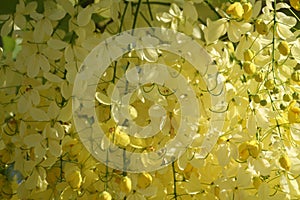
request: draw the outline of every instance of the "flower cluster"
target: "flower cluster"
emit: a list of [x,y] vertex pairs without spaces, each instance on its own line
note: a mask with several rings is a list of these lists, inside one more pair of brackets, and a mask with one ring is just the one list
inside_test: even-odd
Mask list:
[[[300,199],[300,155],[300,61],[300,4],[299,0],[282,1],[278,0],[245,0],[232,2],[204,0],[156,1],[148,0],[97,0],[93,1],[63,0],[36,1],[20,0],[14,6],[13,12],[0,15],[1,42],[0,53],[0,199],[7,199],[140,199]],[[94,105],[98,114],[98,120],[82,115],[91,126],[95,123],[99,123],[110,141],[128,152],[151,152],[165,145],[176,136],[178,127],[182,119],[178,100],[171,90],[163,85],[149,83],[140,87],[132,96],[126,109],[130,118],[140,126],[146,126],[163,115],[150,109],[156,103],[163,105],[166,111],[164,124],[157,124],[158,135],[144,139],[129,136],[121,125],[114,123],[116,105],[113,89],[124,75],[129,80],[138,82],[138,74],[126,73],[135,66],[147,63],[163,63],[185,77],[194,90],[200,105],[199,111],[201,115],[196,136],[186,152],[176,161],[164,168],[153,172],[131,173],[110,168],[92,156],[79,138],[72,115],[72,93],[75,77],[86,57],[98,43],[111,36],[130,29],[159,26],[181,32],[189,36],[205,49],[213,60],[216,68],[209,66],[207,70],[216,70],[224,82],[226,105],[220,110],[215,110],[210,98],[214,94],[205,84],[202,75],[181,57],[154,47],[155,39],[143,38],[138,45],[150,47],[129,52],[110,65],[99,80]],[[222,132],[217,134],[218,140],[204,158],[201,153],[204,138],[208,131],[211,117],[215,113],[224,113]]]

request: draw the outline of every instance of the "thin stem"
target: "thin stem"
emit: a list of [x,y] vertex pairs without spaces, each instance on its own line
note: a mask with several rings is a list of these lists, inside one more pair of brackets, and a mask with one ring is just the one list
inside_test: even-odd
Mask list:
[[289,8],[289,10],[294,16],[299,22],[300,20],[300,19],[295,13],[292,9]]
[[149,0],[147,0],[147,4],[149,13],[150,14],[150,18],[153,22],[154,17],[153,19],[153,15],[151,9]]
[[142,17],[145,21],[149,27],[152,27],[151,23],[149,21],[145,16],[143,13],[140,13]]
[[172,163],[173,178],[173,187],[174,199],[177,200],[177,188],[176,181],[177,183],[176,177],[175,162]]
[[137,19],[139,12],[140,7],[142,0],[139,0],[137,5],[136,12],[135,12],[133,24],[132,28],[133,30],[136,26]]
[[213,5],[207,0],[203,1],[208,5],[211,10],[219,17],[217,18],[222,18],[222,17],[217,11]]
[[273,23],[273,30],[272,45],[272,70],[274,79],[274,83],[276,84],[275,75],[275,69],[274,71],[275,67],[275,42],[276,26],[276,0],[274,0],[274,6],[273,21],[274,25]]
[[123,24],[124,23],[125,15],[129,4],[126,0],[125,2],[125,6],[121,19],[121,23],[119,29],[119,33],[121,33]]

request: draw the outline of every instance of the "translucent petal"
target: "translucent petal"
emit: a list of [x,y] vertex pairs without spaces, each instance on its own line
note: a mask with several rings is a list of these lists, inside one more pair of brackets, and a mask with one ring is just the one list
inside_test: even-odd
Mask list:
[[47,15],[47,16],[50,20],[57,21],[62,19],[66,14],[65,10],[57,8],[58,9],[52,9],[50,14]]
[[263,182],[259,187],[258,191],[258,195],[259,199],[269,199],[270,190],[269,185],[265,182]]
[[77,22],[79,26],[84,26],[88,24],[90,22],[93,10],[93,8],[88,6],[88,7],[85,8],[81,11],[79,13],[77,17]]
[[58,120],[60,120],[64,122],[66,122],[70,120],[72,116],[72,102],[68,101],[67,105],[62,109],[58,118]]
[[29,176],[25,183],[25,185],[26,189],[31,190],[35,188],[36,188],[38,180],[38,175],[39,177],[37,170],[33,170],[32,174]]
[[55,119],[58,115],[60,110],[56,103],[55,102],[51,102],[48,108],[48,110],[47,115],[50,117],[48,118]]
[[38,105],[40,102],[40,95],[38,91],[39,90],[33,89],[32,89],[29,94],[29,97],[33,105]]
[[40,54],[37,54],[35,57],[36,61],[37,59],[38,65],[44,72],[48,72],[50,70],[50,66],[49,62],[45,56]]
[[48,121],[49,119],[49,118],[45,111],[41,110],[42,109],[32,107],[29,112],[30,112],[30,114],[33,119],[33,120],[40,121]]
[[69,99],[72,94],[72,85],[70,84],[66,81],[64,81],[63,83],[62,81],[61,87],[61,91],[62,95],[65,99]]
[[139,69],[135,67],[134,66],[131,70],[127,70],[126,73],[126,78],[128,82],[133,83],[137,83],[135,84],[139,83],[139,73],[138,71]]
[[203,188],[199,187],[201,185],[201,181],[200,181],[199,177],[197,177],[195,173],[192,173],[192,174],[189,180],[185,185],[185,189],[188,194],[194,194],[199,193],[202,189]]
[[72,16],[74,15],[75,11],[74,7],[70,1],[61,0],[57,0],[57,3],[61,5],[66,12],[67,12]]
[[51,82],[55,83],[59,83],[63,81],[63,79],[56,75],[48,72],[44,72],[44,77]]
[[256,0],[254,5],[253,8],[252,18],[255,18],[260,14],[262,5],[262,1],[260,0],[257,1]]
[[44,18],[42,22],[43,28],[44,33],[45,33],[49,36],[52,34],[53,30],[53,28],[50,20],[46,18]]
[[54,156],[59,157],[61,154],[62,152],[62,148],[60,144],[59,146],[59,141],[55,140],[50,140],[48,141],[49,149],[50,153]]
[[289,27],[285,25],[278,25],[277,27],[276,25],[277,32],[280,38],[284,40],[288,39],[289,38],[293,37],[293,35],[292,31],[290,31]]
[[208,44],[213,43],[218,40],[218,38],[225,34],[226,32],[226,24],[227,20],[225,19],[220,19],[216,21],[212,21],[209,19],[207,19],[207,28],[204,29],[204,35],[205,39]]
[[62,49],[68,46],[69,45],[65,42],[61,40],[51,38],[51,39],[47,41],[48,46],[49,46],[54,49]]
[[191,1],[187,1],[189,2],[185,2],[183,7],[183,11],[184,15],[194,21],[197,21],[198,17],[198,14],[196,9],[194,5]]
[[19,114],[20,113],[24,113],[28,111],[31,105],[29,101],[28,102],[28,98],[27,100],[23,94],[18,101],[17,105],[18,109]]
[[36,77],[38,75],[40,68],[38,65],[38,63],[36,59],[36,56],[35,55],[31,55],[31,57],[30,55],[26,61],[27,69],[27,75],[32,78]]
[[171,15],[176,16],[180,16],[181,15],[181,11],[179,7],[174,3],[172,3],[169,11]]
[[291,52],[295,60],[299,63],[300,63],[300,40],[299,38],[295,41],[295,45],[292,47]]
[[300,124],[296,123],[293,123],[292,125],[291,123],[290,132],[293,139],[294,140],[299,142],[300,140]]
[[27,3],[24,14],[29,14],[33,12],[37,9],[38,3],[35,1],[33,1],[28,3],[26,2]]
[[43,49],[42,50],[43,55],[44,55],[49,59],[54,60],[58,60],[62,57],[63,53],[61,51],[54,49],[50,47],[47,47]]
[[25,16],[24,16],[20,14],[16,14],[14,20],[15,23],[19,28],[24,29],[26,26],[27,21],[26,20]]
[[159,18],[162,22],[167,23],[171,22],[172,18],[172,16],[168,13],[163,13]]
[[42,135],[40,134],[32,134],[25,136],[23,141],[25,145],[27,145],[30,149],[30,147],[34,147],[38,145],[43,139]]
[[247,122],[247,127],[249,134],[254,136],[256,133],[257,128],[256,124],[256,120],[254,114],[255,113],[251,113],[248,117]]
[[2,26],[1,31],[1,35],[2,37],[6,36],[11,32],[13,25],[13,21],[10,19],[6,21]]
[[218,149],[217,152],[218,159],[220,166],[225,166],[229,163],[230,159],[230,152],[227,145],[223,144],[221,144]]
[[73,49],[71,45],[70,45],[66,47],[64,53],[65,59],[67,62],[71,62],[74,61],[74,53]]
[[111,105],[111,99],[107,96],[104,94],[100,92],[96,92],[95,97],[99,103],[101,103],[105,105]]
[[286,3],[282,3],[280,2],[276,4],[276,10],[279,10],[283,8],[289,9],[291,7]]
[[35,25],[33,34],[33,38],[35,42],[39,42],[38,43],[43,41],[44,36],[43,25],[42,21],[38,21]]

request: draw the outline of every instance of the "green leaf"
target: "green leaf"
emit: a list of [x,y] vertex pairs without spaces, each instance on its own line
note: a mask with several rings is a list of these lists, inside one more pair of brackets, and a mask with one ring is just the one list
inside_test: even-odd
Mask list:
[[14,51],[16,45],[16,41],[12,38],[8,36],[3,36],[5,37],[2,37],[3,46],[4,54],[6,54]]

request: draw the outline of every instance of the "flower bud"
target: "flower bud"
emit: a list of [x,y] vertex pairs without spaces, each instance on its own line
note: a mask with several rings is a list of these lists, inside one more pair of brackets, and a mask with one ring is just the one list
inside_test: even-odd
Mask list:
[[3,163],[7,163],[11,162],[11,158],[12,158],[10,153],[8,149],[5,148],[5,149],[0,150],[0,154],[1,162]]
[[279,159],[279,163],[282,168],[288,171],[290,170],[291,164],[289,157],[285,155],[282,155]]
[[244,71],[248,74],[251,75],[255,73],[256,71],[256,67],[252,62],[247,61],[245,62],[244,62],[243,67]]
[[250,49],[247,49],[244,53],[244,60],[247,61],[251,61],[252,60],[254,56],[254,52]]
[[300,82],[300,71],[298,70],[296,71],[294,71],[291,75],[291,79],[296,82]]
[[47,170],[47,175],[46,179],[48,183],[50,186],[54,186],[57,182],[60,175],[60,168],[58,167],[53,167]]
[[124,177],[122,177],[120,184],[120,190],[125,193],[127,193],[131,192],[132,188],[132,183],[130,178],[126,176]]
[[275,86],[274,81],[270,79],[266,81],[264,85],[268,90],[273,90],[273,89]]
[[245,3],[243,5],[244,14],[243,17],[245,21],[246,19],[246,21],[250,19],[252,15],[252,4],[249,2]]
[[253,158],[257,158],[257,157],[259,154],[261,150],[261,148],[259,142],[255,140],[253,140],[249,142],[248,145],[248,149],[249,153]]
[[267,100],[263,99],[260,101],[260,105],[262,106],[266,106],[267,104]]
[[295,100],[299,100],[299,93],[295,92],[292,94],[292,98]]
[[99,200],[111,200],[112,198],[111,194],[106,191],[102,191],[104,192],[101,192],[99,196]]
[[246,161],[247,160],[249,156],[248,145],[245,141],[244,143],[240,144],[240,146],[238,148],[239,155],[239,159],[242,161]]
[[66,182],[68,182],[71,187],[71,188],[76,189],[80,188],[82,181],[82,179],[81,174],[79,170],[73,170],[71,171],[67,171],[65,175]]
[[258,189],[262,182],[261,178],[257,176],[256,176],[252,178],[253,184],[253,186],[257,189]]
[[116,130],[116,133],[115,131],[113,138],[114,136],[114,140],[115,144],[124,148],[125,147],[129,144],[130,144],[130,138],[125,132]]
[[259,34],[263,35],[267,34],[268,30],[268,27],[266,23],[265,25],[265,22],[261,19],[257,19],[255,25],[256,30]]
[[278,46],[278,49],[280,53],[281,54],[285,56],[286,56],[290,53],[290,49],[288,43],[285,41],[281,41]]
[[257,95],[253,95],[252,98],[255,103],[260,103],[261,99],[259,95],[255,94]]
[[300,11],[300,1],[298,0],[290,0],[290,4],[295,10]]
[[142,173],[138,175],[137,184],[138,187],[144,189],[148,187],[152,182],[152,176],[148,173]]
[[234,47],[233,43],[229,41],[230,42],[226,42],[226,46],[228,50],[230,53],[234,53]]
[[286,102],[290,102],[292,99],[292,97],[288,94],[284,94],[283,96],[283,100]]
[[244,10],[242,4],[240,2],[236,2],[232,4],[227,8],[226,13],[231,15],[232,17],[237,18],[242,18],[244,13]]
[[264,76],[262,72],[257,72],[254,76],[255,81],[258,82],[262,82],[264,80]]
[[292,101],[289,106],[288,109],[288,119],[290,123],[296,123],[300,122],[300,109],[297,105],[296,107],[296,101]]

